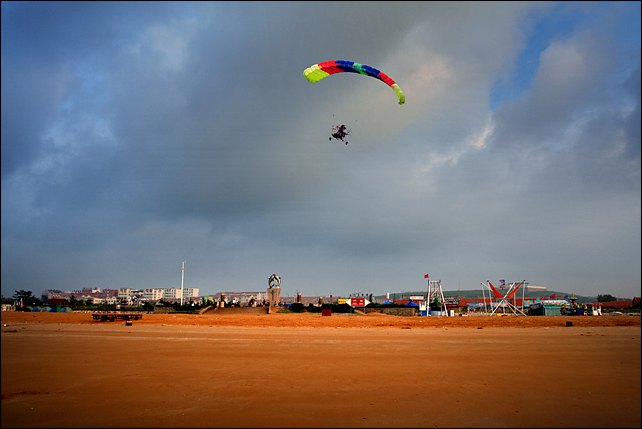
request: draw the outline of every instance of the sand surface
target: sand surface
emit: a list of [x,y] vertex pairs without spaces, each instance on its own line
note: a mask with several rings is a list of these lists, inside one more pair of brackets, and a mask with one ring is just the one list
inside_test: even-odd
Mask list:
[[123,322],[96,322],[89,313],[6,313],[2,313],[2,427],[640,427],[640,317],[628,316],[576,317],[407,317],[380,315],[259,314],[147,315],[128,326]]

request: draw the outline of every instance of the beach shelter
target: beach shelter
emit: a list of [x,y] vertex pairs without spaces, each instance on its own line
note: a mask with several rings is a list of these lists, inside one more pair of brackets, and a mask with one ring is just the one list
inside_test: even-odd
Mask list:
[[411,300],[409,300],[405,305],[406,308],[410,308],[417,309],[414,311],[419,311],[419,314],[422,314],[420,309],[420,305],[418,303]]

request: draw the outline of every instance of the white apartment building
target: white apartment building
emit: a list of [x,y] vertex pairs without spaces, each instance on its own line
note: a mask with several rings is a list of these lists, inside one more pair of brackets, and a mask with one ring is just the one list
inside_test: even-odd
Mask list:
[[163,299],[166,300],[171,301],[176,300],[180,300],[180,289],[174,288],[164,288],[163,291]]
[[143,292],[143,300],[150,302],[149,301],[155,302],[153,301],[158,301],[164,297],[164,289],[156,288],[152,288],[150,289],[144,289]]
[[[123,288],[118,290],[118,299],[122,302],[132,303],[134,297],[143,301],[151,302],[155,302],[162,299],[168,301],[177,301],[181,299],[181,288],[149,288],[141,290],[133,289]],[[198,298],[199,296],[199,288],[183,288],[183,299]]]
[[[163,299],[168,300],[180,300],[181,296],[181,288],[166,288],[162,290],[164,290]],[[199,297],[199,288],[183,288],[183,299],[190,298]]]
[[130,300],[133,295],[133,290],[129,288],[122,288],[118,290],[118,292],[117,296],[119,300]]
[[[183,298],[190,298],[199,297],[199,289],[197,288],[184,288],[183,291]],[[179,291],[179,297],[180,295],[180,289],[178,289]]]

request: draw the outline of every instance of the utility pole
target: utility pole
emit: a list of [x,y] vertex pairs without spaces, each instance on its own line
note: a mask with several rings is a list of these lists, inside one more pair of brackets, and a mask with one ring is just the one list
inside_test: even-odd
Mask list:
[[431,292],[430,285],[429,274],[425,274],[424,277],[427,281],[427,286],[428,286],[427,290],[425,303],[426,307],[426,316],[430,316],[430,304]]
[[182,308],[183,302],[183,296],[184,278],[184,273],[185,261],[182,261],[181,268],[181,283],[180,300],[180,304]]

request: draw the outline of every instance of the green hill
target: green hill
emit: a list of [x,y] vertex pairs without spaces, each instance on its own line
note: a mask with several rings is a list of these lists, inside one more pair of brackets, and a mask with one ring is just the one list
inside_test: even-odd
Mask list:
[[[580,295],[561,291],[545,290],[543,291],[540,290],[536,291],[525,291],[524,298],[548,298],[552,296],[556,299],[563,299],[565,296],[577,298],[577,303],[583,303],[596,302],[598,297]],[[476,290],[444,290],[443,293],[446,298],[450,297],[452,298],[469,299],[482,298],[483,296],[481,288]],[[422,289],[421,291],[415,291],[393,292],[389,294],[391,300],[407,299],[411,296],[425,296],[427,291]],[[379,295],[372,297],[379,302],[385,300],[385,295]],[[515,296],[522,298],[522,291],[518,290]],[[507,289],[502,290],[498,289],[503,296]],[[488,297],[488,291],[485,296]]]

